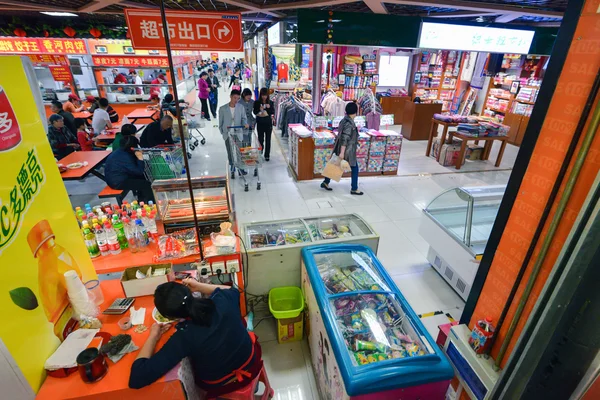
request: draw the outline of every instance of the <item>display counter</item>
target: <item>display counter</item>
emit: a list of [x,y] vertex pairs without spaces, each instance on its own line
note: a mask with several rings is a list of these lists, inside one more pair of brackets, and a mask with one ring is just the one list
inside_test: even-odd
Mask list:
[[345,399],[412,400],[434,400],[443,399],[454,372],[444,354],[431,337],[419,319],[371,250],[365,246],[339,244],[309,247],[302,250],[302,291],[306,301],[307,335],[320,398],[341,400]]
[[[84,383],[78,372],[63,378],[47,377],[36,396],[36,400],[75,399],[86,399],[103,400],[126,399],[140,400],[164,398],[166,393],[170,394],[168,398],[173,400],[180,399],[186,399],[182,384],[178,377],[179,365],[156,382],[144,388],[138,390],[130,389],[128,385],[131,367],[137,356],[139,350],[125,355],[117,364],[107,359],[108,371],[102,380],[92,384]],[[101,286],[105,301],[99,308],[104,309],[111,305],[115,299],[125,297],[120,281],[116,280],[101,281]],[[103,325],[100,331],[115,335],[124,333],[117,324],[124,315],[110,315],[100,314],[99,318]],[[147,308],[144,323],[149,328],[154,322],[151,314],[154,307],[153,296],[144,296],[135,298],[134,306],[137,309],[141,307]],[[134,343],[141,348],[149,336],[150,330],[140,333],[134,333],[132,329],[126,332],[131,335]],[[172,327],[168,332],[163,334],[156,347],[161,348],[175,331]]]
[[241,236],[244,241],[248,257],[247,281],[252,283],[248,290],[254,294],[267,294],[271,288],[285,286],[300,286],[300,253],[302,248],[319,243],[354,243],[368,246],[376,253],[378,248],[379,236],[362,218],[355,214],[348,214],[335,216],[246,223],[241,226]]
[[423,211],[419,233],[429,244],[428,259],[431,264],[462,298],[466,301],[479,266],[479,261],[484,251],[496,217],[506,187],[506,185],[479,187],[460,187],[448,189],[433,199]]
[[407,140],[427,140],[429,137],[431,122],[434,114],[442,112],[442,103],[430,104],[407,102],[405,105],[403,118],[402,133]]
[[[322,179],[322,172],[332,153],[338,131],[324,130],[312,131],[300,124],[290,124],[288,130],[290,135],[289,142],[289,160],[290,166],[297,180]],[[357,150],[357,162],[359,169],[359,176],[397,175],[403,136],[395,131],[387,130],[365,130],[359,131],[359,142]],[[345,173],[343,177],[350,177],[350,173]]]

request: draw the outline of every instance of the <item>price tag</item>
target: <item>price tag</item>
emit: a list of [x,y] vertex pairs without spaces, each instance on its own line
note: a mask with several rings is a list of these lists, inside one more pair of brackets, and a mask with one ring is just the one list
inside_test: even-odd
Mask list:
[[316,117],[315,118],[315,128],[324,127],[322,128],[327,128],[329,123],[328,118],[324,116],[318,116]]
[[337,116],[339,117],[334,117],[332,123],[332,128],[338,128],[341,121],[344,117],[341,117]]
[[394,124],[394,116],[393,114],[389,114],[387,115],[381,115],[380,118],[380,125],[385,126],[395,125]]
[[355,124],[359,129],[365,127],[366,125],[366,120],[365,116],[356,116],[354,120]]

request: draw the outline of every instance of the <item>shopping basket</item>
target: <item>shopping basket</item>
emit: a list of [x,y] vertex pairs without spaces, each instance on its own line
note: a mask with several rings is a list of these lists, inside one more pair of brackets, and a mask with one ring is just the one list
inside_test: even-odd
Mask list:
[[135,149],[142,152],[142,158],[144,162],[144,171],[147,179],[151,182],[155,180],[179,178],[185,173],[184,154],[181,145],[163,145],[152,148],[147,148]]
[[231,178],[235,179],[237,173],[242,179],[244,183],[244,190],[248,192],[249,188],[247,178],[248,170],[253,169],[254,175],[257,179],[257,190],[261,190],[261,184],[260,180],[259,169],[264,162],[264,158],[262,154],[262,146],[260,145],[256,134],[243,126],[228,126],[230,151],[232,157],[233,167],[231,173]]

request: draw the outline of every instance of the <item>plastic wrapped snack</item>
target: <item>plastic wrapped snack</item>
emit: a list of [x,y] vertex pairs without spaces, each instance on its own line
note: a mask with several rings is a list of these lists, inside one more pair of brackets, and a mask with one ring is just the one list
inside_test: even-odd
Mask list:
[[159,236],[158,241],[158,250],[155,258],[160,261],[164,260],[181,258],[190,255],[199,253],[199,247],[196,235],[195,229],[191,228]]

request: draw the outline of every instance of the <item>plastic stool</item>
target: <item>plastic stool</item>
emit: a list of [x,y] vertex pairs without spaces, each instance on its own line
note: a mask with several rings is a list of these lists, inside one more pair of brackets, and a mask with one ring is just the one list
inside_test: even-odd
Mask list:
[[261,400],[268,400],[274,397],[274,391],[271,387],[268,378],[264,365],[259,374],[251,383],[244,387],[234,392],[218,396],[216,399],[209,399],[212,400],[222,399],[233,400],[254,400],[259,398],[259,397],[254,394],[258,385],[261,381],[265,386],[264,392],[260,399]]

